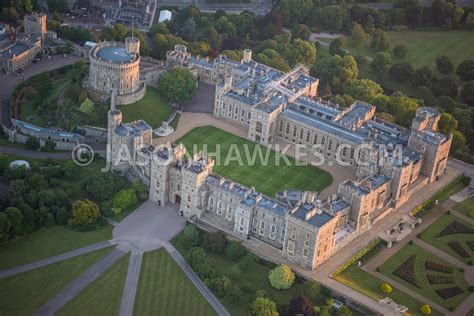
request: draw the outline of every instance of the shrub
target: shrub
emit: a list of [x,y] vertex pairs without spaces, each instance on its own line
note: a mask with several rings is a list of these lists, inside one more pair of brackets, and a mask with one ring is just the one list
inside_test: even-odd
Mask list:
[[179,236],[177,241],[178,247],[185,249],[188,249],[192,247],[196,247],[200,245],[200,235],[199,231],[196,226],[190,224],[186,226],[181,235]]
[[255,257],[253,254],[249,253],[238,261],[238,268],[242,271],[243,271],[250,267],[255,261]]
[[206,250],[217,253],[223,253],[227,245],[227,239],[225,234],[221,231],[216,231],[218,232],[206,232],[203,239],[203,246]]
[[432,311],[431,310],[430,306],[426,304],[424,305],[420,308],[421,313],[424,315],[430,315]]
[[204,280],[207,279],[212,279],[215,275],[215,273],[210,260],[204,249],[200,247],[192,247],[187,255],[187,260],[189,264],[199,277]]
[[242,242],[234,241],[229,241],[225,249],[226,256],[233,260],[238,260],[244,257],[248,252],[246,248],[240,243]]
[[30,136],[25,143],[25,148],[31,150],[38,150],[40,147],[40,143],[36,137]]
[[132,188],[130,189],[123,189],[116,193],[112,200],[112,207],[115,208],[125,209],[137,203],[138,202],[137,195],[134,189]]
[[54,217],[52,213],[47,213],[45,219],[45,225],[46,227],[50,227],[54,225],[55,225],[55,221]]
[[42,149],[43,152],[52,152],[56,147],[56,142],[50,140],[46,140],[45,143],[44,147]]
[[469,217],[474,218],[474,208],[470,210],[469,211],[468,213]]
[[388,283],[384,283],[380,286],[380,290],[383,292],[388,294],[392,292],[392,288]]
[[341,266],[333,273],[333,277],[341,273],[345,270],[350,266],[356,262],[375,247],[379,245],[381,243],[381,239],[380,238],[376,238],[365,247],[363,248],[350,259],[347,261]]
[[79,200],[73,203],[73,210],[72,217],[67,221],[71,225],[82,225],[95,224],[97,221],[100,215],[99,207],[95,203],[91,201],[86,199],[87,200]]
[[263,297],[258,297],[250,304],[249,311],[250,315],[255,316],[278,316],[279,314],[277,310],[276,304],[271,299]]
[[128,183],[126,179],[116,175],[112,173],[99,173],[92,176],[86,181],[85,186],[85,190],[92,199],[99,201],[107,200],[113,197],[119,190],[124,189],[128,187]]
[[269,272],[269,280],[272,286],[277,289],[287,289],[291,287],[293,283],[295,278],[295,274],[293,272],[287,265],[283,264],[282,264]]

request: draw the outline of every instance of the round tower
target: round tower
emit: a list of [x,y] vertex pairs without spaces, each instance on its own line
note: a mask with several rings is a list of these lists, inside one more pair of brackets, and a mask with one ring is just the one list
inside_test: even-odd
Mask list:
[[135,37],[131,36],[133,37],[128,37],[125,39],[125,43],[126,49],[129,54],[133,56],[139,55],[140,45],[140,40],[136,37]]

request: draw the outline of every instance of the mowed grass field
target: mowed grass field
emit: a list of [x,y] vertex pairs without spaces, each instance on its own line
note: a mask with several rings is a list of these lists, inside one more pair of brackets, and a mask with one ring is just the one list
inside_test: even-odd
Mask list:
[[[398,304],[402,304],[409,308],[407,315],[420,315],[420,308],[424,303],[417,300],[392,285],[392,292],[388,294],[384,293],[380,290],[380,286],[384,282],[373,275],[361,269],[355,265],[351,265],[346,270],[334,277],[339,282],[346,285],[359,292],[375,300],[379,300],[388,297]],[[432,315],[443,315],[432,308]]]
[[[419,238],[439,249],[458,259],[467,263],[472,260],[472,256],[474,256],[474,251],[472,251],[467,242],[474,240],[474,234],[454,234],[442,236],[437,236],[442,230],[455,221],[459,222],[472,229],[474,229],[473,225],[472,225],[453,215],[445,213],[438,219],[421,233]],[[458,242],[460,245],[471,257],[467,258],[463,258],[452,249],[452,248],[447,244],[451,242]]]
[[62,261],[0,280],[0,313],[3,315],[31,315],[39,308],[52,298],[62,289],[75,279],[82,273],[109,252],[113,248],[109,248],[99,250],[66,260]]
[[[393,48],[396,44],[403,43],[407,45],[408,51],[406,59],[412,63],[415,68],[419,68],[425,66],[436,67],[435,62],[436,58],[442,55],[447,55],[456,67],[460,63],[467,59],[474,59],[474,33],[466,31],[433,31],[428,30],[424,31],[388,31],[387,34],[391,45],[389,53],[391,53]],[[347,49],[356,55],[360,55],[373,58],[376,54],[370,46],[371,37],[369,36],[362,45],[356,47],[349,37],[347,37]],[[330,43],[333,39],[319,38],[318,40]]]
[[[309,165],[300,166],[295,165],[295,159],[288,157],[290,166],[282,159],[278,159],[278,155],[270,149],[211,126],[195,128],[176,142],[182,142],[191,154],[195,151],[202,150],[207,146],[207,152],[212,155],[219,147],[220,159],[216,159],[216,163],[213,170],[220,175],[249,187],[255,187],[257,191],[273,197],[278,191],[286,189],[297,189],[313,191],[321,191],[333,181],[330,173]],[[260,159],[257,153],[258,148],[263,153],[262,157],[267,159]]]
[[[157,89],[149,86],[147,86],[147,91],[145,97],[139,101],[132,104],[119,106],[118,108],[122,111],[123,121],[125,123],[142,119],[146,121],[153,129],[161,126],[162,122],[168,118],[173,113],[173,108],[165,98],[159,94]],[[172,123],[176,123],[176,118]]]
[[60,310],[55,315],[100,315],[104,316],[107,315],[114,316],[119,314],[123,290],[128,267],[129,255],[122,256],[122,258],[106,271],[96,280]]
[[[410,245],[408,244],[379,267],[381,273],[429,299],[447,308],[451,307],[455,308],[463,302],[471,293],[464,278],[464,272],[458,268],[416,245]],[[415,260],[415,272],[419,288],[392,273],[412,255],[416,255]],[[463,290],[463,293],[445,300],[444,300],[436,293],[435,289],[451,288],[456,286]],[[424,267],[427,260],[452,268],[452,274],[428,270]],[[426,275],[443,276],[447,276],[452,278],[455,283],[447,284],[430,284]]]
[[216,315],[213,309],[167,252],[162,248],[155,251],[145,253],[143,258],[134,310],[134,315],[190,315],[201,316]]
[[73,230],[67,226],[62,226],[44,227],[39,230],[24,236],[17,237],[2,244],[0,248],[0,270],[4,270],[24,264],[29,263],[60,254],[69,251],[112,238],[112,226],[108,225],[95,231],[85,232],[78,232]]
[[457,204],[453,209],[467,216],[469,216],[469,211],[474,209],[474,197],[470,197],[472,198],[467,199],[462,202]]

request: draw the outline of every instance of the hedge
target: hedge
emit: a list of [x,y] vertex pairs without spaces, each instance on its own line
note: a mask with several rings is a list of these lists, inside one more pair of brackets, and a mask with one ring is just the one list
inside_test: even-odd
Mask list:
[[470,183],[470,178],[466,176],[462,175],[457,177],[451,182],[437,192],[430,198],[417,207],[413,209],[410,213],[410,215],[420,218],[427,214],[434,208],[436,204],[435,203],[437,199],[439,203],[449,199],[449,196],[443,196],[448,193],[461,183],[466,186]]
[[360,250],[351,258],[342,265],[335,271],[331,274],[334,276],[338,275],[344,271],[350,266],[360,260],[363,256],[381,243],[381,240],[378,236],[377,238],[370,242],[370,243]]

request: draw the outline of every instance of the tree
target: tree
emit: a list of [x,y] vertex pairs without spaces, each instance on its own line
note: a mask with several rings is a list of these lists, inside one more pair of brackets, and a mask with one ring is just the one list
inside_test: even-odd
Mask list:
[[218,232],[206,232],[203,239],[203,246],[206,250],[217,253],[221,253],[224,251],[227,244],[227,239],[225,234],[221,231],[216,231]]
[[196,29],[196,23],[193,17],[191,17],[185,21],[180,30],[180,36],[186,40],[192,41],[195,39]]
[[329,51],[331,55],[335,55],[344,56],[345,52],[344,50],[347,44],[347,42],[344,36],[340,36],[342,37],[337,38],[330,43],[329,47]]
[[255,258],[253,254],[249,253],[247,255],[240,259],[238,263],[238,267],[241,271],[245,271],[248,268],[255,262]]
[[380,287],[381,291],[388,294],[392,292],[392,287],[387,283],[383,283]]
[[19,235],[22,234],[22,226],[23,216],[21,212],[18,208],[14,207],[8,207],[5,209],[5,213],[8,217],[11,225],[11,233],[15,235]]
[[403,62],[396,63],[391,66],[389,70],[389,73],[391,77],[398,81],[404,81],[408,80],[412,77],[414,70],[413,71],[413,66],[408,62],[405,61]]
[[66,0],[48,0],[47,3],[48,3],[48,7],[50,12],[65,12],[67,8],[67,4]]
[[307,25],[303,24],[296,24],[293,28],[291,32],[294,39],[301,39],[306,41],[309,40],[310,34],[311,36],[311,31],[309,27]]
[[462,79],[466,81],[470,81],[474,80],[474,59],[464,60],[461,64],[458,65],[456,72],[458,76]]
[[225,50],[235,50],[239,49],[245,44],[245,40],[243,37],[239,36],[232,36],[230,37],[229,37],[222,42],[222,49]]
[[242,242],[234,241],[228,241],[228,243],[225,249],[226,256],[231,259],[234,260],[238,260],[244,257],[248,252],[246,248],[240,243]]
[[320,85],[323,86],[328,85],[334,94],[342,93],[351,82],[357,78],[358,72],[357,64],[353,56],[347,55],[343,57],[336,55],[329,58],[325,58],[317,61],[315,65],[311,69],[311,75],[320,79]]
[[277,289],[287,289],[291,287],[293,283],[295,278],[295,274],[294,273],[287,265],[283,264],[282,264],[273,269],[269,272],[269,279],[272,286]]
[[454,75],[447,75],[440,78],[433,84],[432,89],[433,94],[437,96],[449,96],[453,98],[457,96],[458,90],[458,80],[456,76]]
[[289,311],[291,315],[298,315],[311,316],[315,315],[314,306],[311,300],[305,296],[300,294],[296,297],[290,301]]
[[116,175],[112,173],[98,173],[87,179],[84,187],[90,198],[98,201],[102,201],[107,200],[113,197],[115,193],[122,189],[127,188],[128,184],[127,180],[122,177]]
[[190,100],[195,94],[197,90],[197,78],[186,68],[173,68],[162,75],[158,81],[158,91],[167,97],[170,101],[175,102],[180,102]]
[[352,42],[353,40],[353,45],[358,48],[359,47],[362,45],[365,40],[367,36],[367,35],[364,30],[360,24],[355,23],[351,29],[350,31]]
[[350,308],[348,306],[344,305],[336,311],[336,316],[352,316],[352,312]]
[[399,43],[395,45],[393,49],[393,55],[394,57],[399,59],[403,59],[406,57],[408,50],[407,45],[403,43]]
[[464,85],[461,92],[461,97],[464,102],[470,106],[474,106],[474,81],[470,81]]
[[390,49],[390,43],[387,36],[386,32],[380,29],[376,29],[372,35],[372,39],[370,45],[376,52],[384,52]]
[[454,116],[449,113],[443,112],[440,119],[439,124],[439,128],[440,132],[446,135],[452,134],[456,130],[457,130],[459,125],[457,121]]
[[199,231],[195,225],[187,225],[178,239],[178,243],[179,247],[186,249],[199,246],[201,239]]
[[436,58],[436,67],[438,71],[442,74],[450,74],[453,72],[454,68],[454,66],[449,57],[445,55],[443,55]]
[[310,66],[316,61],[316,48],[312,42],[305,41],[300,39],[296,39],[291,46],[288,51],[286,55],[288,61],[291,66],[301,63]]
[[99,218],[100,214],[99,207],[95,203],[91,201],[86,199],[87,200],[79,200],[73,203],[73,210],[72,217],[68,221],[69,225],[85,225],[92,224],[96,223]]
[[117,192],[113,198],[112,201],[112,209],[115,213],[119,213],[124,209],[125,209],[137,203],[138,202],[137,195],[134,189],[130,188],[131,189],[123,189]]
[[431,87],[434,82],[436,78],[431,68],[425,66],[423,67],[415,70],[412,77],[410,79],[414,86],[418,87],[422,86]]
[[383,93],[383,90],[380,85],[373,81],[368,79],[356,79],[350,84],[346,90],[346,93],[355,99],[364,101],[368,102],[374,97],[378,95]]
[[420,308],[421,313],[424,315],[431,315],[432,312],[430,306],[426,304],[424,305]]
[[276,304],[271,299],[263,297],[258,297],[253,301],[251,302],[249,310],[250,311],[250,315],[255,316],[278,316],[279,314],[277,310]]
[[267,48],[260,53],[255,56],[255,60],[261,63],[265,64],[269,66],[286,72],[290,70],[290,68],[288,64],[284,58],[275,50],[270,48]]
[[39,149],[40,148],[40,144],[39,140],[35,137],[34,136],[30,136],[27,140],[25,144],[25,148],[29,149],[30,150],[35,150],[35,151]]
[[374,73],[380,76],[384,71],[388,69],[391,64],[391,59],[390,54],[386,53],[377,53],[371,63],[370,66]]
[[10,217],[9,219],[8,215],[3,212],[0,212],[0,242],[8,240],[10,236],[11,224]]
[[52,88],[51,78],[50,77],[50,73],[46,71],[44,71],[37,76],[35,81],[36,83],[38,93],[40,98],[43,99],[47,96]]

